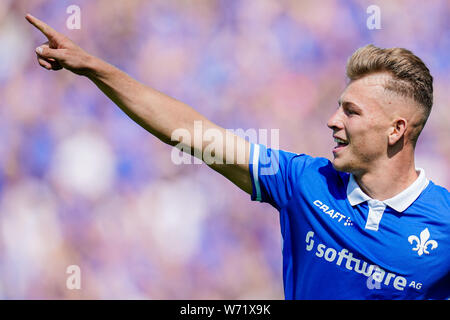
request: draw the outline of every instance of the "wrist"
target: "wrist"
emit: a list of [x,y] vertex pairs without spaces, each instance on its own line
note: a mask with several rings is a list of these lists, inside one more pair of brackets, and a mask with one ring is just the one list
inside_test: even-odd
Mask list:
[[99,77],[102,71],[104,62],[100,59],[94,56],[88,54],[85,59],[85,67],[83,71],[83,75],[91,79]]

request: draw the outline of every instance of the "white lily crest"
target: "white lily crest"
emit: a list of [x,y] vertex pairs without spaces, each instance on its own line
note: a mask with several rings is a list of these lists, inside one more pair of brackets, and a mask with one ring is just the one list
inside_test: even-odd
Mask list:
[[428,254],[429,254],[428,247],[429,246],[431,246],[431,250],[432,250],[438,247],[438,243],[434,240],[429,240],[430,238],[430,233],[427,227],[420,234],[420,240],[417,236],[413,235],[412,235],[408,237],[408,242],[412,245],[415,241],[416,243],[416,247],[411,250],[416,251],[420,257],[423,253]]

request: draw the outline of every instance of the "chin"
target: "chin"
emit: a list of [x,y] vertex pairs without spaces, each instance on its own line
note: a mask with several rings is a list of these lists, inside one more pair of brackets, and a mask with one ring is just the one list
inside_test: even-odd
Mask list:
[[336,171],[345,172],[351,173],[353,168],[351,167],[349,163],[346,163],[341,160],[335,159],[332,162],[333,167]]

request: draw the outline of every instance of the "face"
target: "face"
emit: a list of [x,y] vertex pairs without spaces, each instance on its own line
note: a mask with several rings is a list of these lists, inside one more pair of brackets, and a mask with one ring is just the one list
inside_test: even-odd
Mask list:
[[351,82],[344,91],[339,100],[339,107],[332,117],[328,121],[327,126],[332,129],[336,144],[333,150],[333,165],[336,170],[354,173],[364,173],[374,166],[379,161],[387,156],[388,142],[388,137],[392,129],[392,108],[388,108],[391,103],[387,98],[383,83],[389,75],[377,73],[379,74],[373,74]]

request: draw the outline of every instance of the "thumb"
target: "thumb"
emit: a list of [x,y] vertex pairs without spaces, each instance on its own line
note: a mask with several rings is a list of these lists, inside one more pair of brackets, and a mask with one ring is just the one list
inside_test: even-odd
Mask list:
[[40,46],[36,48],[36,52],[40,57],[47,58],[52,58],[58,60],[62,59],[64,54],[62,51],[65,49],[52,49],[47,46]]

